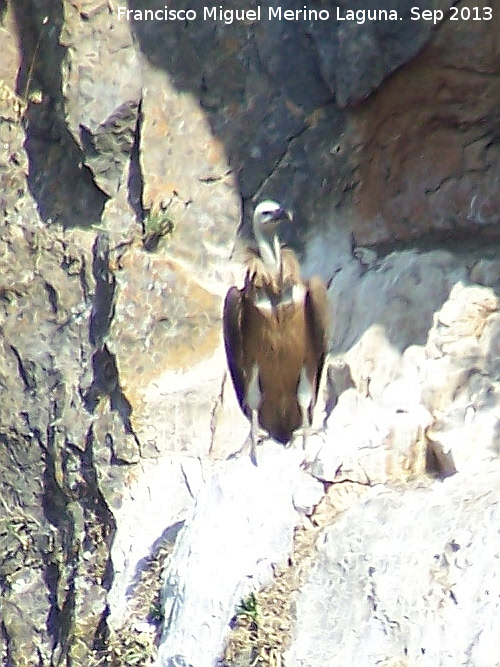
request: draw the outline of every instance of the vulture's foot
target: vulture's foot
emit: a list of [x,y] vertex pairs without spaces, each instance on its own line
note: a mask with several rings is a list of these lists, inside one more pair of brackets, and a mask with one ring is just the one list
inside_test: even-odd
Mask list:
[[248,454],[251,461],[257,467],[257,461],[256,450],[258,445],[262,444],[263,441],[268,438],[268,434],[260,429],[256,435],[251,431],[245,441],[241,448],[227,457],[227,460],[237,459]]

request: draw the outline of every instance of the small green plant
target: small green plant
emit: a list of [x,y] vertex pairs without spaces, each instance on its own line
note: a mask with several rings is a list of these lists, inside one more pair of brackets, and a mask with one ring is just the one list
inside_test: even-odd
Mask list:
[[156,625],[160,625],[164,620],[164,615],[162,606],[160,601],[156,601],[151,604],[148,615],[148,621]]
[[154,650],[152,637],[143,638],[139,636],[135,636],[132,630],[129,630],[130,635],[126,637],[125,630],[122,630],[121,640],[121,644],[115,645],[108,660],[113,667],[134,667],[139,666],[144,667],[153,663],[153,656]]
[[257,626],[258,625],[259,611],[259,606],[255,595],[252,591],[247,597],[242,599],[239,605],[236,606],[235,612],[237,617],[241,617],[243,616],[247,618]]
[[156,212],[150,211],[143,222],[143,245],[146,250],[153,252],[157,250],[160,241],[163,237],[172,235],[175,229],[175,223],[165,210],[160,210]]

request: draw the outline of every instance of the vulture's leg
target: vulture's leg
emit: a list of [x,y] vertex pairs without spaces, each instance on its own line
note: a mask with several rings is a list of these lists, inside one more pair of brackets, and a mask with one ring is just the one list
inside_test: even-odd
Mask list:
[[311,408],[314,398],[314,388],[309,380],[306,367],[304,365],[301,370],[297,390],[297,398],[301,414],[301,432],[303,440],[303,449],[306,449],[307,438],[310,433],[311,427],[311,419],[310,421]]
[[252,369],[252,373],[248,387],[246,401],[247,405],[250,410],[250,419],[251,423],[250,438],[250,458],[253,464],[257,466],[256,451],[256,447],[259,441],[259,420],[258,413],[260,406],[262,396],[259,384],[259,376],[258,367],[255,363]]
[[258,367],[255,364],[252,368],[250,380],[244,399],[246,409],[245,412],[251,423],[250,432],[243,445],[240,450],[231,455],[229,459],[238,458],[250,450],[250,459],[255,466],[257,466],[256,447],[260,441],[262,432],[260,428],[258,413],[261,401],[261,393],[259,383]]

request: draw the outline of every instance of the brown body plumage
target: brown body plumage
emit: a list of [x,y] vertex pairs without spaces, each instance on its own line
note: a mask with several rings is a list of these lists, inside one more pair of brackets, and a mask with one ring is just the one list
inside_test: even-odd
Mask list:
[[327,299],[325,286],[319,278],[303,281],[300,274],[300,267],[293,250],[281,248],[274,238],[266,242],[275,249],[276,262],[258,247],[257,251],[248,251],[245,286],[240,290],[233,286],[227,294],[224,307],[224,336],[228,363],[236,393],[242,410],[252,422],[251,441],[254,449],[256,438],[256,427],[260,426],[279,442],[288,443],[297,429],[310,427],[327,348]]

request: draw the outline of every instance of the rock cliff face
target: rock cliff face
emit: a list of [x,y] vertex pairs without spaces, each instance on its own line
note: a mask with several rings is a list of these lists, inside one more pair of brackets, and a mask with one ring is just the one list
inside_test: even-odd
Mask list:
[[[459,475],[425,488],[409,488],[394,490],[378,487],[369,492],[340,518],[323,532],[318,540],[316,560],[298,598],[297,616],[310,622],[297,625],[295,642],[285,658],[287,665],[355,664],[372,665],[495,665],[499,659],[491,653],[497,642],[498,624],[493,619],[498,610],[499,582],[491,562],[498,558],[499,536],[495,527],[498,508],[498,467],[497,470],[473,476]],[[387,526],[398,533],[398,540],[391,539]],[[420,517],[418,521],[408,521],[411,515]],[[360,525],[364,541],[360,545]]]
[[[404,600],[421,625],[427,573],[442,586],[431,601],[439,609],[442,594],[465,625],[468,589],[490,576],[477,544],[494,560],[500,552],[498,532],[475,529],[477,513],[494,517],[493,469],[498,455],[498,241],[500,6],[498,0],[452,4],[447,0],[426,0],[420,8],[444,13],[440,21],[412,20],[410,2],[385,2],[399,20],[360,20],[369,2],[332,3],[318,0],[307,7],[330,12],[330,20],[268,20],[266,4],[260,21],[203,18],[204,3],[180,1],[175,8],[196,11],[197,19],[185,21],[146,20],[145,10],[164,10],[161,0],[0,0],[0,661],[7,666],[146,664],[154,660],[160,570],[185,520],[167,572],[167,617],[158,664],[202,664],[174,643],[189,632],[199,639],[197,650],[207,662],[223,651],[180,623],[190,613],[174,600],[180,590],[192,594],[188,604],[219,604],[221,638],[236,598],[246,590],[238,580],[221,600],[187,588],[181,559],[196,542],[200,503],[233,468],[220,462],[241,446],[249,427],[238,410],[226,372],[220,337],[221,298],[230,283],[241,278],[241,266],[229,260],[236,237],[248,237],[248,214],[256,200],[270,195],[294,210],[296,223],[285,240],[299,251],[306,276],[317,272],[330,284],[332,362],[325,381],[326,429],[308,451],[308,473],[298,473],[295,457],[282,455],[290,488],[280,486],[282,515],[251,515],[256,536],[283,525],[284,542],[254,550],[254,559],[280,560],[290,548],[294,522],[313,512],[318,488],[329,490],[312,519],[325,525],[308,581],[297,600],[297,632],[290,625],[287,654],[290,664],[324,665],[333,642],[339,661],[406,660],[408,664],[456,664],[469,655],[482,665],[488,633],[475,641],[472,631],[446,660],[451,634],[440,644],[432,632],[413,637],[378,570],[405,567],[400,538],[380,557],[381,534],[372,524],[382,502],[388,534],[404,535],[405,546],[429,539],[441,559],[432,565],[431,546],[414,555],[419,581]],[[360,590],[356,611],[363,614],[367,632],[349,644],[349,619],[338,625],[340,602],[314,627],[304,624],[329,572],[339,573],[346,552],[365,539],[374,550],[356,555],[372,565],[341,575],[328,596],[355,596]],[[363,487],[400,483],[396,492],[371,491],[339,521],[324,508],[347,482]],[[445,527],[453,504],[470,506],[461,516],[471,539]],[[404,486],[411,477],[423,478],[427,470],[451,480],[418,491]],[[441,521],[413,531],[412,516],[437,507]],[[449,549],[472,563],[458,594],[454,582],[462,568]],[[385,645],[378,640],[393,617],[399,625]],[[497,602],[481,597],[477,604],[493,619]],[[202,550],[195,567],[202,582],[209,553]],[[304,3],[288,0],[268,7],[300,11]],[[276,466],[264,455],[260,474],[266,480]],[[236,576],[260,579],[250,562]],[[256,3],[237,0],[232,9],[256,9]],[[250,485],[241,498],[248,504],[259,489]],[[358,21],[338,20],[349,9],[358,11]],[[323,620],[339,629],[328,639]]]

